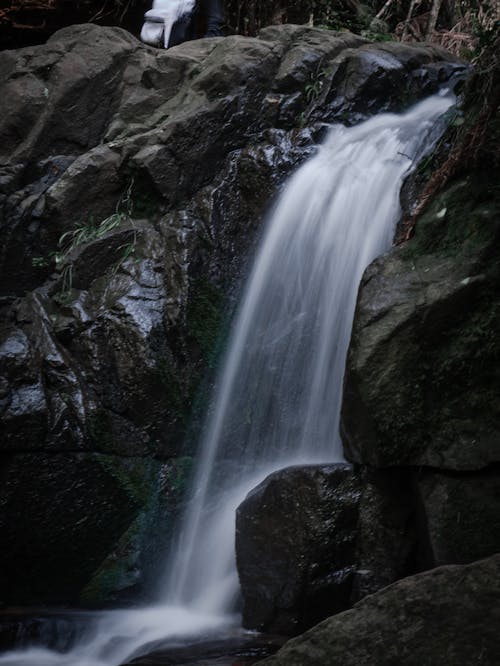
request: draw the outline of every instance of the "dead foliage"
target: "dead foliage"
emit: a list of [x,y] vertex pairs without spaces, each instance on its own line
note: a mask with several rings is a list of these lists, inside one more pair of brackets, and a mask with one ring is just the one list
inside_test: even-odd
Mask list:
[[438,148],[437,157],[440,162],[423,188],[412,212],[404,221],[397,243],[402,243],[413,236],[418,219],[432,199],[455,177],[466,171],[480,169],[487,171],[500,169],[500,153],[499,149],[500,135],[500,34],[496,38],[483,50],[476,63],[475,72],[466,85],[464,97],[465,122],[461,126],[450,129],[446,138],[449,147],[441,155]]

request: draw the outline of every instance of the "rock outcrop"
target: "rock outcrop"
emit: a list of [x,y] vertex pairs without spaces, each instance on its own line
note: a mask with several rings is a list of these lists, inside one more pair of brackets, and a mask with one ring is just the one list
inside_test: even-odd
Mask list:
[[444,564],[467,563],[500,551],[500,524],[497,518],[499,505],[500,407],[498,400],[500,343],[498,292],[500,288],[499,211],[494,174],[475,171],[455,181],[435,198],[418,223],[414,239],[377,260],[367,269],[361,285],[346,372],[342,419],[343,439],[347,460],[377,468],[386,467],[412,474],[419,536],[418,568],[425,568]]
[[244,603],[243,618],[244,626],[287,635],[300,633],[325,617],[348,607],[355,570],[356,526],[361,491],[359,479],[348,465],[290,468],[273,474],[251,492],[237,510],[236,525],[236,554]]
[[[499,482],[500,429],[498,391],[500,385],[498,296],[500,284],[499,220],[496,161],[480,162],[481,144],[471,143],[477,117],[460,139],[475,150],[470,164],[444,166],[439,175],[459,172],[433,200],[418,221],[414,239],[375,261],[367,270],[361,284],[345,378],[342,429],[346,456],[359,472],[374,476],[383,473],[406,481],[409,505],[413,507],[409,523],[415,534],[414,549],[407,571],[431,569],[428,573],[410,576],[362,600],[348,611],[332,617],[299,638],[289,642],[269,664],[348,665],[445,663],[468,664],[474,661],[494,665],[497,661],[500,642],[496,629],[499,609],[498,568],[500,563]],[[498,132],[498,122],[492,114],[489,127],[481,127],[486,142]],[[370,534],[372,545],[377,543],[376,530]]]
[[0,256],[2,326],[0,346],[0,405],[2,417],[0,516],[0,564],[3,603],[102,602],[143,584],[161,556],[192,461],[197,420],[192,407],[206,402],[207,375],[214,360],[234,294],[265,209],[285,176],[313,150],[323,123],[338,120],[353,123],[382,109],[396,110],[429,93],[460,67],[444,52],[434,48],[371,44],[357,36],[290,25],[263,30],[259,39],[236,37],[195,41],[164,52],[145,47],[123,30],[84,25],[58,31],[45,46],[2,52],[0,59],[0,227],[3,241]]
[[345,464],[291,467],[271,475],[252,491],[238,509],[236,520],[236,554],[243,598],[243,622],[245,627],[288,635],[296,635],[328,616],[347,609],[361,597],[397,580],[408,571],[415,547],[415,534],[412,528],[415,508],[408,489],[398,476],[389,472],[366,473]]
[[271,666],[381,666],[403,664],[410,666],[440,662],[461,666],[477,663],[493,666],[498,663],[500,640],[497,628],[500,621],[500,608],[498,601],[500,594],[500,554],[466,566],[446,566],[400,581],[361,601],[352,609],[328,619],[301,636],[290,641],[274,656],[261,663]]
[[[366,479],[391,478],[374,498],[358,505],[357,546],[353,567],[364,575],[356,575],[350,603],[402,577],[441,565],[470,563],[500,551],[499,496],[500,417],[498,395],[500,384],[498,294],[500,290],[499,219],[497,185],[498,173],[476,160],[461,167],[458,177],[450,180],[418,219],[414,238],[375,261],[367,270],[361,284],[346,371],[341,429],[346,457],[361,477],[360,498],[371,497]],[[379,506],[398,506],[398,496],[393,489],[405,487],[406,522],[403,529],[391,531],[392,550],[404,552],[403,565],[384,572],[379,555],[386,537],[379,520]],[[278,593],[271,599],[260,589],[260,616],[251,611],[256,625],[266,610],[275,612]],[[251,524],[256,525],[267,516],[265,507],[257,507]],[[300,545],[289,548],[289,562],[303,553]],[[492,120],[484,136],[497,136],[498,128]],[[276,573],[286,569],[277,557]],[[422,172],[429,169],[429,161],[420,166]],[[447,151],[446,138],[438,152]],[[335,540],[324,524],[328,539]],[[278,534],[287,534],[283,524]],[[474,136],[474,126],[466,136]],[[266,572],[272,568],[266,561]]]

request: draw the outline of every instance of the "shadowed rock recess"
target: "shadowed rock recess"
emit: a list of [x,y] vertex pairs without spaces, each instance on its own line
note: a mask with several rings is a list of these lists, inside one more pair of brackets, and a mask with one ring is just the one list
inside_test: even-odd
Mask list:
[[498,664],[498,624],[500,620],[500,554],[466,566],[446,566],[402,580],[361,601],[352,609],[326,620],[301,636],[288,642],[275,656],[260,662],[269,666],[347,666],[372,665],[394,666],[398,665],[413,666],[441,663],[456,666],[468,666],[473,663]]
[[3,52],[0,59],[0,270],[2,322],[0,348],[0,405],[2,420],[0,511],[0,601],[4,603],[102,603],[139,590],[156,573],[192,462],[198,416],[206,400],[210,372],[220,347],[239,281],[265,210],[286,175],[312,152],[325,121],[354,123],[381,110],[399,110],[435,90],[460,67],[439,48],[393,44],[374,45],[357,36],[295,26],[271,27],[257,39],[240,37],[196,41],[162,52],[144,46],[124,30],[83,25],[62,29],[41,46]]

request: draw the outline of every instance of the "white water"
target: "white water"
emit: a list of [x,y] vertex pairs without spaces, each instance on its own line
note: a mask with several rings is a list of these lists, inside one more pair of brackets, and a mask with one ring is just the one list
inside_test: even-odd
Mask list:
[[86,633],[64,654],[37,647],[0,656],[0,666],[116,666],[150,649],[153,643],[166,639],[189,642],[236,625],[237,619],[230,611],[239,592],[234,557],[234,511],[250,489],[272,471],[291,464],[342,460],[338,429],[343,373],[359,282],[366,265],[390,246],[400,212],[399,197],[400,185],[414,163],[428,151],[439,134],[436,122],[454,100],[441,94],[423,102],[403,116],[384,114],[353,128],[333,127],[317,154],[292,176],[265,232],[235,325],[206,429],[193,486],[195,490],[186,514],[175,552],[170,560],[161,603],[152,608],[94,614]]
[[[168,48],[171,33],[175,22],[185,15],[191,13],[195,4],[195,0],[154,0],[152,9],[146,12],[145,17],[145,21],[141,31],[141,40],[148,44],[159,46],[163,43],[164,48]],[[159,18],[162,22],[156,22]]]

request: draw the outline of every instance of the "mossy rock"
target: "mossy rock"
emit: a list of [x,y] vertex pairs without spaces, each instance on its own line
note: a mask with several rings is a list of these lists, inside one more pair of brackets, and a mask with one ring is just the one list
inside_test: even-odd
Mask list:
[[[106,585],[96,582],[96,573],[111,552],[122,549],[125,542],[131,543],[134,538],[137,551],[142,524],[153,508],[158,490],[158,464],[146,459],[129,459],[97,454],[74,453],[38,454],[27,453],[3,456],[1,461],[2,487],[0,494],[0,519],[3,546],[0,555],[2,602],[9,604],[79,603],[84,589],[83,600],[90,601],[89,589],[93,586],[92,602],[103,601],[124,582],[119,576],[110,577]],[[127,560],[116,565],[123,571],[127,565]]]
[[342,420],[343,441],[348,459],[377,466],[400,465],[428,465],[451,470],[478,469],[500,459],[500,316],[500,255],[499,251],[500,213],[491,176],[481,174],[453,184],[437,198],[418,224],[415,238],[404,247],[394,249],[367,269],[361,285],[346,373]]

